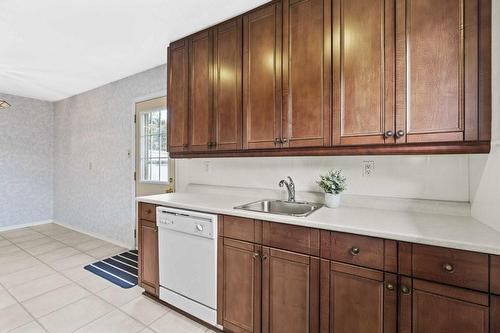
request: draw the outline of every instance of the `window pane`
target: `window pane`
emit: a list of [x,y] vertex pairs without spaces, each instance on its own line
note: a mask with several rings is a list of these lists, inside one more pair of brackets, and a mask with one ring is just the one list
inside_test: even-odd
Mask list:
[[140,146],[141,150],[141,181],[162,182],[169,182],[169,161],[167,149],[167,112],[164,108],[163,110],[156,110],[148,112],[143,112],[141,115],[141,142]]

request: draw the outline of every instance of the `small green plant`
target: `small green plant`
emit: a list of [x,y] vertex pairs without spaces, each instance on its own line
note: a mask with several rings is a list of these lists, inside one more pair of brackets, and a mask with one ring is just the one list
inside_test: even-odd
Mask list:
[[342,170],[333,170],[324,175],[320,175],[320,179],[317,183],[323,190],[326,193],[339,194],[346,190],[346,178],[342,174]]

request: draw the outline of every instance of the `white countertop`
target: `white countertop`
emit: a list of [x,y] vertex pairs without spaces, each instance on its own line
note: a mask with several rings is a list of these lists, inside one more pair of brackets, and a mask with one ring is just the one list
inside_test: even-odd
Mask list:
[[500,232],[468,216],[456,216],[365,208],[345,207],[334,209],[323,207],[306,217],[296,217],[254,212],[236,209],[232,207],[266,198],[248,197],[218,194],[194,193],[187,192],[156,195],[137,198],[137,201],[196,211],[237,216],[289,224],[350,233],[438,246],[500,255]]

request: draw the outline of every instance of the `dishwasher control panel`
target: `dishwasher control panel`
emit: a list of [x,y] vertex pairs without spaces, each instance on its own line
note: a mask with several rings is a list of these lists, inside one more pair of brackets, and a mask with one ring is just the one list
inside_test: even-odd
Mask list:
[[157,226],[160,228],[165,228],[174,231],[181,232],[192,235],[209,238],[216,238],[217,215],[195,212],[163,207],[157,207]]

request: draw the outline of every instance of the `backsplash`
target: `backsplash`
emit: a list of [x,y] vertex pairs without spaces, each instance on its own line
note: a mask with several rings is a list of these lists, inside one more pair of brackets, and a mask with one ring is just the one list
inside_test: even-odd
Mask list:
[[[176,191],[184,191],[189,183],[197,184],[259,188],[278,189],[278,181],[290,175],[294,180],[298,191],[309,191],[316,192],[320,190],[315,182],[320,174],[332,169],[342,169],[348,179],[348,188],[345,194],[390,197],[469,202],[479,180],[473,175],[482,174],[487,155],[441,155],[437,156],[356,156],[334,157],[241,158],[197,159],[184,159],[176,160]],[[374,172],[369,176],[363,175],[363,161],[374,161]],[[471,158],[474,162],[471,171],[470,164]]]

